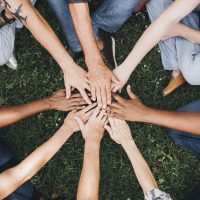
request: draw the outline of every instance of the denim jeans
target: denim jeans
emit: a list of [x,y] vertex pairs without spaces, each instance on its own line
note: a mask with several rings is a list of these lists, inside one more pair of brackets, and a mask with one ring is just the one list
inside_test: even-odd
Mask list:
[[[15,166],[16,164],[12,153],[6,145],[1,141],[0,142],[0,173],[1,173],[6,170],[10,168]],[[30,182],[27,182],[20,187],[14,192],[5,199],[7,200],[31,200],[33,195],[33,187]]]
[[[196,135],[189,133],[187,133],[171,129],[169,129],[167,130],[171,138],[177,143],[182,146],[186,149],[192,152],[200,159],[200,135]],[[180,112],[200,112],[200,99],[197,100],[192,102],[184,106],[179,108],[177,111]]]
[[[163,41],[159,42],[159,46],[161,51],[161,56],[163,65],[165,70],[180,70],[182,73],[187,82],[193,85],[200,85],[200,44],[196,44],[188,40],[181,37],[176,37]],[[150,20],[153,21],[160,16],[165,9],[172,3],[172,0],[150,0],[150,1],[147,5],[147,9],[149,16]],[[182,23],[194,29],[195,29],[199,30],[200,26],[199,18],[197,13],[196,12],[196,11],[200,11],[200,6],[198,6],[195,10],[195,11],[191,13],[182,20],[181,23]]]
[[[113,33],[120,29],[125,22],[132,14],[135,8],[141,0],[105,0],[97,10],[95,11],[91,17],[94,33],[97,40],[100,38],[99,31],[99,29],[101,29],[108,32]],[[78,52],[82,50],[82,49],[77,36],[75,30],[67,1],[68,0],[47,0],[50,5],[56,14],[69,45],[74,52]]]

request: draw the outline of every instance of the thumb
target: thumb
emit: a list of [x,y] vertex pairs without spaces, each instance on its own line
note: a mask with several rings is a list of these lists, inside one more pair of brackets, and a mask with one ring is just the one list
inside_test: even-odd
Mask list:
[[113,72],[112,81],[113,83],[120,84],[121,86],[122,83],[116,76]]
[[132,92],[130,85],[128,85],[127,88],[127,92],[129,96],[131,99],[136,99],[134,100],[138,99],[136,100],[140,99]]
[[85,126],[82,120],[78,117],[74,117],[74,118],[78,124],[80,128],[80,130],[83,130]]
[[71,89],[70,85],[67,85],[66,88],[66,97],[68,100],[71,96]]

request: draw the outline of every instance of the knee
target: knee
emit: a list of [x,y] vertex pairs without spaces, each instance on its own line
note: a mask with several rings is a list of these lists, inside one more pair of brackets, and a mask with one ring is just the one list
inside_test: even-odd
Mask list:
[[193,69],[191,69],[182,71],[184,77],[187,82],[191,85],[200,85],[200,68],[198,69],[191,70]]

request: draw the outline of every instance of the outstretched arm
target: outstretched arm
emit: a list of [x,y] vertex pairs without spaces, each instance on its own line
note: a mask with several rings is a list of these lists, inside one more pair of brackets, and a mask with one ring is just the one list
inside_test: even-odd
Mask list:
[[111,106],[107,108],[107,114],[108,116],[116,118],[130,121],[145,122],[154,124],[165,127],[182,131],[200,135],[200,113],[196,112],[178,112],[159,110],[153,109],[148,107],[144,105],[136,95],[132,93],[130,86],[129,85],[127,90],[130,98],[132,99],[128,100],[121,98],[123,97],[117,96],[114,97],[117,102],[118,103],[115,103],[111,104]]
[[50,160],[66,141],[72,134],[73,132],[73,127],[71,127],[70,123],[66,123],[55,133],[56,134],[45,143],[37,149],[31,154],[23,161],[15,167],[12,168],[7,170],[0,175],[0,199],[4,199],[6,197],[14,191],[33,176]]
[[144,194],[145,194],[154,189],[158,187],[153,175],[148,165],[141,154],[136,145],[132,137],[130,129],[128,125],[125,121],[109,118],[109,120],[110,126],[106,125],[105,127],[109,133],[112,139],[119,144],[121,144],[124,149],[126,152],[131,162],[136,175],[139,182],[143,190]]
[[78,188],[77,197],[78,200],[90,200],[90,199],[94,200],[98,200],[99,187],[100,175],[100,157],[99,159],[100,144],[95,142],[95,143],[86,142],[85,144],[84,153],[84,158],[82,170]]
[[82,3],[78,2],[80,3],[70,3],[69,5],[72,16],[76,31],[78,36],[85,55],[85,60],[89,70],[89,77],[91,88],[92,99],[97,101],[100,107],[104,107],[104,108],[109,104],[111,103],[111,82],[119,83],[112,71],[106,66],[101,56],[100,49],[98,46],[94,33],[90,17],[88,5],[87,3]]
[[191,28],[190,27],[180,23],[176,24],[167,34],[166,33],[163,39],[167,39],[173,37],[179,36],[191,41],[195,43],[196,43],[200,44],[200,30],[198,30]]
[[40,14],[33,6],[29,0],[0,0],[0,1],[5,3],[6,8],[13,13],[13,15],[25,25],[30,31],[39,43],[50,53],[60,66],[64,72],[64,76],[66,91],[66,95],[69,99],[71,95],[71,87],[77,88],[87,102],[88,103],[92,103],[86,94],[85,89],[90,90],[89,81],[88,83],[87,73],[76,64],[67,52],[56,35],[48,24],[45,20]]
[[64,123],[60,129],[45,143],[37,149],[31,154],[23,161],[15,167],[12,168],[7,170],[1,174],[0,175],[0,199],[4,199],[6,197],[14,191],[38,172],[55,154],[62,146],[73,133],[79,130],[80,130],[77,123],[74,118],[76,116],[80,117],[85,123],[87,121],[93,112],[92,108],[96,105],[95,104],[89,106],[81,111],[77,112],[72,111],[66,118]]
[[16,122],[43,111],[49,110],[53,109],[63,111],[70,111],[76,109],[76,110],[84,108],[84,104],[86,104],[86,103],[80,94],[71,95],[73,96],[68,100],[66,97],[65,90],[60,89],[62,90],[59,90],[49,97],[42,99],[29,103],[22,105],[12,107],[8,108],[4,108],[0,109],[0,127],[3,127],[12,124]]
[[77,197],[78,200],[98,200],[99,189],[100,173],[100,160],[99,155],[101,139],[102,139],[104,131],[104,125],[106,121],[106,117],[102,117],[105,111],[101,111],[101,113],[99,108],[96,108],[96,109],[86,125],[84,125],[82,121],[78,118],[77,117],[77,122],[78,122],[84,138],[85,140],[84,158],[82,170],[78,188]]
[[169,30],[183,18],[191,12],[200,2],[200,0],[189,0],[191,1],[183,0],[176,0],[162,13],[160,17],[155,20],[143,34],[138,41],[131,52],[119,68],[115,69],[115,71],[114,72],[121,82],[123,82],[123,85],[119,86],[115,84],[113,85],[114,89],[113,90],[114,92],[121,88],[125,85],[133,71],[141,61],[148,52],[162,39]]

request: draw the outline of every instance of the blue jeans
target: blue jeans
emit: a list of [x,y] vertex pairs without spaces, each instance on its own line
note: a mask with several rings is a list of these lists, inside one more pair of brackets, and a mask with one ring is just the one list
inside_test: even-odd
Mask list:
[[[16,164],[12,153],[6,145],[0,141],[0,173],[1,173],[6,170],[10,168],[15,166]],[[26,182],[14,192],[5,199],[8,200],[30,200],[32,199],[34,190],[33,187],[30,182]]]
[[[181,37],[176,37],[163,41],[159,42],[159,45],[161,53],[162,62],[165,70],[180,70],[182,73],[187,82],[191,84],[192,85],[200,85],[200,44],[197,44],[190,41]],[[150,20],[153,21],[160,16],[163,12],[173,1],[171,0],[150,0],[150,1],[147,5],[147,9],[149,16]],[[200,6],[198,6],[195,10],[195,11],[191,13],[180,22],[194,29],[199,30],[200,28],[200,24],[198,14],[195,12],[200,12]]]
[[[189,133],[187,133],[171,129],[169,129],[167,130],[170,136],[174,141],[182,146],[186,149],[192,152],[200,159],[200,135],[196,135]],[[192,102],[184,106],[179,108],[177,111],[180,112],[200,112],[200,99],[197,100]]]
[[[122,26],[126,21],[132,14],[135,8],[141,0],[105,0],[97,10],[93,14],[91,18],[93,26],[94,33],[96,37],[97,41],[100,37],[99,33],[99,29],[101,29],[108,32],[113,33],[120,29]],[[56,14],[69,45],[74,52],[78,52],[82,50],[81,46],[80,44],[74,27],[67,0],[47,0],[50,5]]]

